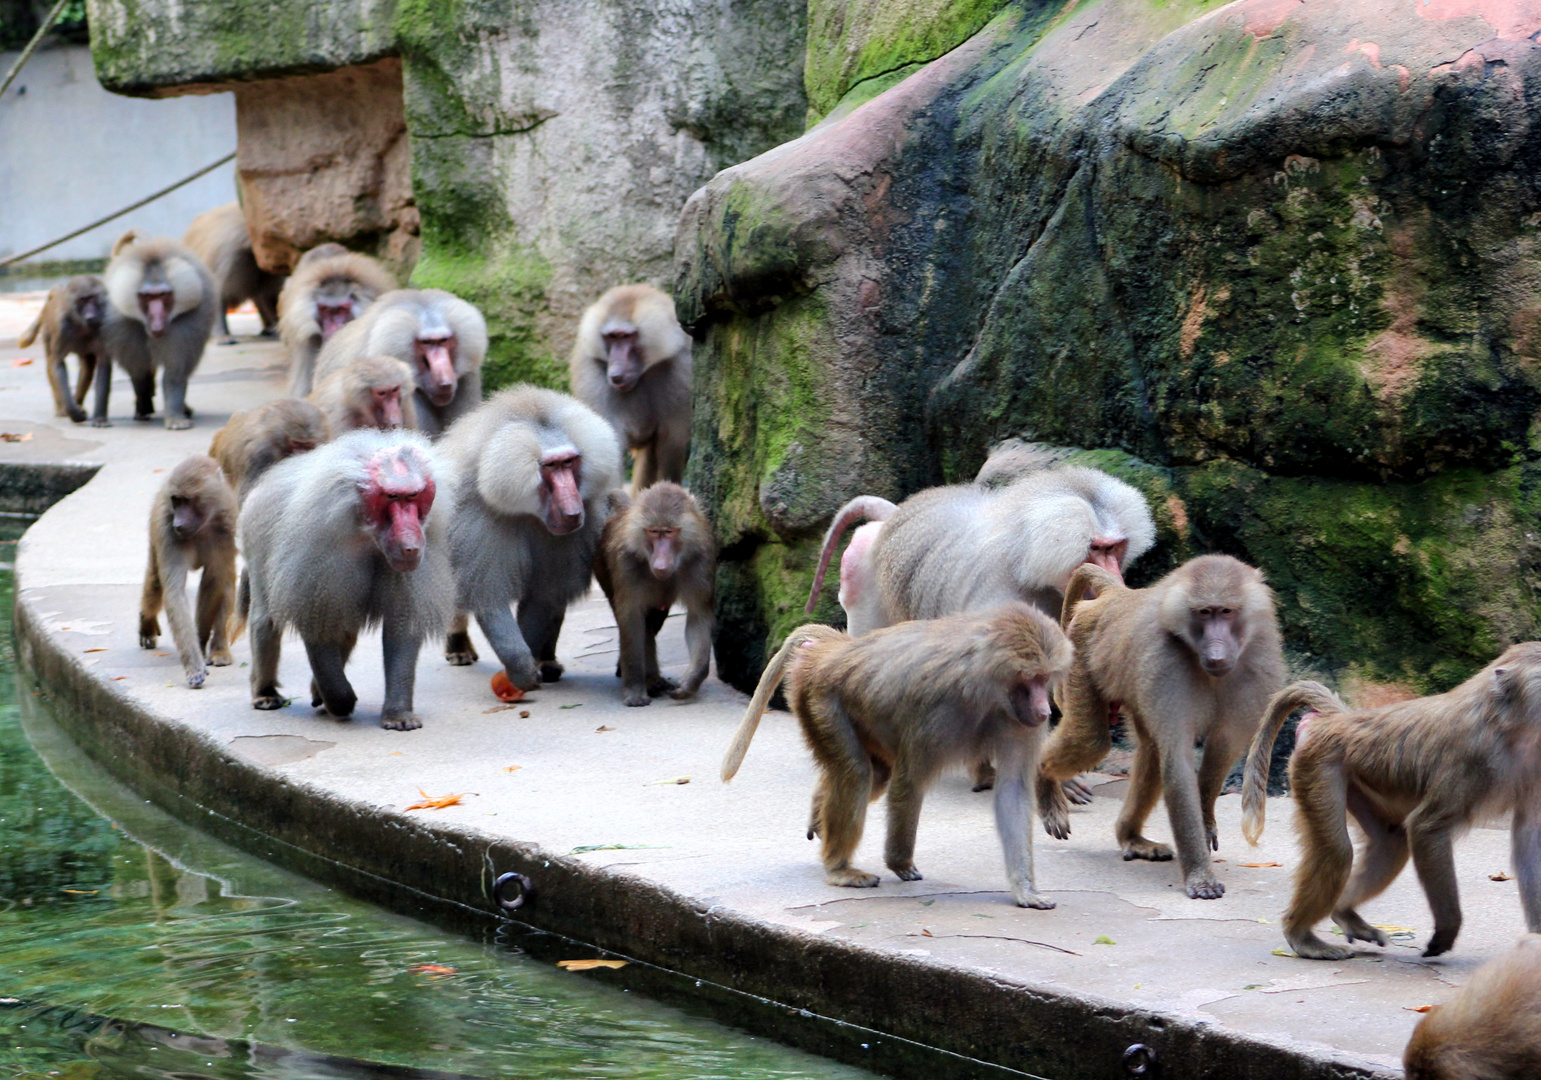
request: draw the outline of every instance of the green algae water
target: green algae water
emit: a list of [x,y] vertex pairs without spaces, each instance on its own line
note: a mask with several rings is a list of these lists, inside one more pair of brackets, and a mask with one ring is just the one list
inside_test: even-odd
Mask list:
[[721,1078],[862,1077],[870,1075],[604,984],[607,973],[576,975],[523,955],[513,926],[476,941],[388,913],[239,852],[170,818],[106,776],[58,731],[27,687],[18,695],[10,641],[15,527],[0,542],[0,887],[0,1076],[76,1080],[310,1080],[314,1078],[470,1077]]

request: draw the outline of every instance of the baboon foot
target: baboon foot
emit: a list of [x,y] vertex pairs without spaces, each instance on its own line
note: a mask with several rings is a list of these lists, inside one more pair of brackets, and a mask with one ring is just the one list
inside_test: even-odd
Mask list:
[[679,685],[677,681],[657,674],[649,678],[647,682],[647,694],[655,697],[669,694],[678,689]]
[[320,705],[327,714],[337,719],[342,720],[350,718],[356,706],[357,698],[355,694],[350,693],[331,701],[312,702]]
[[1422,954],[1425,957],[1432,957],[1441,955],[1447,952],[1452,948],[1457,935],[1458,929],[1436,927],[1435,931]]
[[1350,909],[1334,913],[1333,919],[1343,931],[1346,940],[1350,942],[1358,940],[1386,947],[1390,944],[1388,936],[1381,930],[1369,924],[1355,910]]
[[1056,902],[1034,891],[1022,891],[1014,890],[1013,894],[1016,905],[1020,907],[1047,910],[1055,908]]
[[142,649],[155,649],[158,636],[160,631],[157,619],[141,617],[141,621],[139,633],[139,643]]
[[454,666],[467,666],[475,663],[480,658],[467,632],[450,633],[447,639],[445,656],[448,663]]
[[258,337],[266,339],[273,339],[278,336],[278,332],[276,326],[264,326],[262,330],[259,332]]
[[1151,861],[1171,861],[1175,855],[1169,846],[1149,840],[1140,835],[1123,842],[1123,857],[1125,861],[1140,859]]
[[232,335],[221,339],[217,341],[217,344],[221,346],[230,346],[238,344],[238,339]]
[[108,428],[113,426],[110,420],[103,418],[93,418],[90,422],[90,426],[97,428]]
[[1192,877],[1184,884],[1188,897],[1192,899],[1209,900],[1218,899],[1223,897],[1225,890],[1224,884],[1215,879],[1207,869],[1202,875],[1196,875]]
[[651,705],[651,697],[645,689],[634,689],[623,692],[623,701],[625,705],[632,707],[642,707]]
[[996,771],[992,763],[988,760],[981,760],[976,763],[972,770],[973,784],[971,790],[976,793],[993,789],[996,777]]
[[923,879],[921,872],[916,869],[913,864],[902,864],[897,866],[890,864],[890,868],[895,875],[901,880],[906,881],[914,881]]
[[137,422],[148,422],[153,421],[155,417],[153,412],[146,412],[142,413],[137,411],[133,418]]
[[254,696],[252,703],[253,707],[258,710],[269,711],[284,708],[287,703],[286,699],[274,693],[265,693]]
[[206,670],[200,669],[187,673],[187,683],[190,689],[199,689],[203,686],[207,676]]
[[422,725],[421,720],[411,711],[402,713],[382,714],[381,726],[388,730],[406,731],[419,729]]
[[218,650],[210,654],[207,661],[208,665],[217,667],[226,666],[230,666],[233,662],[233,658],[228,650]]
[[1092,788],[1078,776],[1061,781],[1061,786],[1068,800],[1075,805],[1086,805],[1091,803],[1094,797]]
[[1287,941],[1291,948],[1297,955],[1307,959],[1337,961],[1352,959],[1356,952],[1351,948],[1329,944],[1313,933],[1308,933],[1296,939],[1292,939],[1287,935]]
[[675,701],[686,700],[694,697],[698,691],[694,688],[680,686],[669,691],[668,696]]
[[542,682],[554,683],[560,680],[565,670],[562,664],[554,660],[540,661],[539,668],[539,673]]
[[167,417],[165,424],[166,429],[171,430],[184,430],[191,429],[193,426],[191,419],[186,417]]
[[827,884],[838,886],[858,888],[872,888],[878,886],[880,880],[877,875],[871,874],[852,867],[847,867],[840,869],[827,871]]

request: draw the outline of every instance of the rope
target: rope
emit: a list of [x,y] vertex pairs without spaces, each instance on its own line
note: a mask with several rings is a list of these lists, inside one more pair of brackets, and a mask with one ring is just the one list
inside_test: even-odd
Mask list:
[[105,216],[54,240],[19,254],[0,261],[0,269],[20,262],[57,245],[81,235],[150,203],[233,160],[237,152],[232,152],[191,174],[115,212]]
[[42,22],[35,34],[9,72],[0,88],[0,98],[2,98],[27,61],[62,13],[70,0],[59,0]]

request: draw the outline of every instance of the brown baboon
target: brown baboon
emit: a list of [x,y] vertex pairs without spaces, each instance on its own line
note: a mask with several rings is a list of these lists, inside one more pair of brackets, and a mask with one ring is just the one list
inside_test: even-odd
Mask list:
[[[55,401],[57,416],[67,416],[78,424],[88,417],[81,406],[98,364],[105,356],[100,334],[107,310],[107,292],[101,280],[91,275],[79,275],[52,289],[38,318],[18,339],[18,347],[28,348],[41,332],[45,353],[46,370]],[[72,353],[78,357],[80,366],[74,396],[70,393],[65,358]]]
[[[217,295],[209,272],[190,250],[170,238],[131,240],[132,230],[119,240],[103,278],[111,305],[101,333],[109,356],[129,374],[136,395],[135,420],[149,420],[154,412],[154,372],[162,368],[166,428],[190,429],[192,412],[185,402],[187,382],[200,361],[216,315]],[[111,362],[97,364],[93,426],[111,426],[107,415],[111,382]]]
[[[590,409],[565,394],[529,386],[515,386],[496,395],[454,425],[442,440],[441,452],[457,474],[456,501],[450,527],[450,544],[456,579],[459,610],[450,629],[445,655],[452,665],[472,664],[478,657],[467,632],[467,612],[475,615],[514,687],[525,691],[560,678],[564,667],[556,661],[555,648],[567,606],[586,592],[607,511],[607,493],[621,482],[620,447],[612,427]],[[509,607],[518,604],[517,621]]]
[[1513,951],[1482,966],[1449,1002],[1433,1007],[1418,1023],[1404,1053],[1405,1080],[1532,1080],[1541,1075],[1541,934],[1525,934]]
[[484,318],[474,306],[442,290],[399,290],[382,295],[364,314],[339,330],[322,348],[316,362],[315,376],[318,380],[361,355],[390,355],[408,364],[415,372],[419,430],[436,437],[455,420],[482,403],[481,368],[489,343]]
[[920,880],[912,858],[923,793],[941,769],[992,754],[1000,769],[995,791],[995,816],[1013,898],[1020,907],[1053,908],[1054,902],[1036,892],[1032,863],[1030,790],[1044,724],[1050,716],[1050,692],[1070,667],[1072,650],[1062,631],[1046,615],[1017,600],[984,612],[897,624],[856,639],[826,626],[806,625],[792,632],[767,667],[721,768],[725,782],[736,773],[763,713],[785,672],[788,699],[820,769],[808,831],[823,838],[822,857],[829,884],[857,887],[877,886],[879,877],[849,865],[863,831],[867,805],[888,789],[887,866],[902,880]]
[[[716,556],[711,528],[692,495],[676,484],[662,480],[640,492],[634,502],[619,490],[610,493],[610,517],[603,529],[594,572],[616,618],[619,641],[618,675],[622,678],[623,699],[628,706],[647,706],[651,696],[667,693],[676,700],[692,697],[708,674],[714,626],[713,602]],[[661,675],[657,658],[656,637],[676,600],[686,606],[686,632],[691,666],[679,684]]]
[[[1147,589],[1130,589],[1104,567],[1087,563],[1076,570],[1068,584],[1062,620],[1076,649],[1074,665],[1058,699],[1064,717],[1045,745],[1038,778],[1038,806],[1048,834],[1063,840],[1071,833],[1067,806],[1059,781],[1098,764],[1111,746],[1110,719],[1123,710],[1139,741],[1115,834],[1126,859],[1171,860],[1172,849],[1142,836],[1143,826],[1157,799],[1164,797],[1187,895],[1196,899],[1217,899],[1225,893],[1211,866],[1209,852],[1219,848],[1213,807],[1231,768],[1256,730],[1266,704],[1282,683],[1284,666],[1272,595],[1259,571],[1229,556],[1209,555],[1190,560]],[[1193,746],[1203,740],[1202,766],[1195,772]],[[1081,599],[1088,587],[1096,589],[1096,599]]]
[[412,369],[404,362],[388,356],[367,356],[357,358],[332,371],[317,384],[308,399],[325,415],[335,434],[364,427],[386,430],[396,428],[417,429],[417,413],[414,401],[414,377]]
[[215,434],[209,453],[220,465],[242,504],[256,482],[268,468],[287,457],[309,451],[330,439],[331,433],[326,418],[313,404],[293,399],[280,399],[249,410],[237,413]]
[[611,423],[634,456],[631,492],[638,493],[660,479],[679,483],[683,479],[690,439],[692,364],[691,340],[679,326],[670,296],[649,285],[626,285],[610,289],[583,313],[570,359],[570,386],[573,394]]
[[315,361],[323,345],[342,327],[362,315],[378,297],[397,288],[394,277],[372,257],[349,252],[340,245],[329,242],[311,250],[300,258],[291,277],[286,282],[278,300],[280,335],[288,355],[291,377],[290,393],[298,398],[308,395],[313,388]]
[[217,324],[222,344],[234,344],[227,324],[226,313],[249,299],[253,301],[261,318],[263,337],[275,336],[278,321],[277,302],[286,276],[263,270],[256,261],[243,212],[238,203],[232,202],[196,216],[184,234],[183,243],[202,261],[214,280],[218,296]]
[[[1443,694],[1367,709],[1349,709],[1325,687],[1313,682],[1294,683],[1272,698],[1249,753],[1243,795],[1243,832],[1254,843],[1264,828],[1267,765],[1278,730],[1295,709],[1306,708],[1289,768],[1303,854],[1284,921],[1286,941],[1299,956],[1339,961],[1354,956],[1354,949],[1330,944],[1317,937],[1313,927],[1329,914],[1351,944],[1355,939],[1387,946],[1387,935],[1361,918],[1356,907],[1385,890],[1411,857],[1434,917],[1434,930],[1423,955],[1438,956],[1452,947],[1462,922],[1452,850],[1454,835],[1481,817],[1512,810],[1513,865],[1528,930],[1541,933],[1541,811],[1535,792],[1541,781],[1541,743],[1535,738],[1541,715],[1541,642],[1517,644],[1472,678]],[[1366,845],[1356,867],[1345,815],[1350,813],[1365,832]]]
[[[152,503],[149,528],[149,555],[141,602],[139,640],[142,648],[154,649],[160,632],[158,617],[163,604],[189,687],[200,689],[206,680],[205,649],[209,666],[231,665],[229,646],[236,588],[236,501],[216,462],[207,456],[188,457],[174,469]],[[202,568],[195,619],[189,608],[186,590],[188,572]]]
[[414,433],[360,429],[307,454],[285,460],[268,471],[252,491],[241,514],[241,537],[249,574],[241,583],[241,609],[249,614],[253,655],[251,677],[254,709],[278,709],[286,704],[277,687],[282,632],[292,626],[303,639],[312,671],[312,704],[341,719],[351,715],[358,699],[344,672],[360,631],[371,624],[382,627],[385,685],[381,722],[387,729],[410,730],[422,726],[413,709],[416,662],[423,640],[441,636],[452,610],[453,586],[444,536],[444,512],[430,516],[440,470],[426,440]]

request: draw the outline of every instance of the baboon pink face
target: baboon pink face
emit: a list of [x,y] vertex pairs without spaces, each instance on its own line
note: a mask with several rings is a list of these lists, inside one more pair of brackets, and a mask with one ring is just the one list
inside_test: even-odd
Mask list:
[[1242,650],[1243,620],[1241,611],[1235,607],[1220,605],[1207,605],[1191,610],[1189,621],[1191,642],[1195,643],[1201,666],[1210,675],[1223,676],[1233,668]]
[[355,317],[354,304],[350,297],[337,301],[318,300],[316,304],[316,318],[320,327],[323,341],[329,340],[334,334]]
[[580,491],[581,457],[575,450],[563,449],[547,453],[541,463],[541,486],[540,497],[543,510],[543,520],[549,532],[555,535],[565,535],[581,528],[584,522],[585,510]]
[[645,529],[649,554],[650,569],[655,579],[666,580],[673,576],[677,570],[680,554],[680,529],[676,527],[658,526],[650,526]]
[[607,353],[607,377],[611,387],[624,393],[633,390],[640,380],[644,367],[636,328],[627,323],[606,329],[603,335]]
[[1012,710],[1017,720],[1026,727],[1034,727],[1044,724],[1049,720],[1051,712],[1049,693],[1049,675],[1039,674],[1019,682],[1013,689],[1011,695]]
[[426,542],[423,527],[435,498],[435,484],[425,465],[416,454],[405,448],[394,448],[377,452],[368,464],[368,481],[361,495],[366,521],[378,547],[391,569],[400,572],[411,572],[419,565]]
[[169,284],[153,284],[147,281],[138,291],[138,300],[140,309],[147,332],[153,337],[165,336],[171,319],[173,299],[173,291]]
[[455,370],[455,361],[458,345],[455,335],[446,331],[420,334],[416,341],[416,356],[419,384],[432,404],[441,408],[450,404],[456,392],[458,376]]
[[1127,553],[1128,543],[1127,538],[1105,537],[1094,537],[1090,542],[1087,555],[1084,561],[1099,566],[1113,574],[1122,582],[1122,563]]
[[375,426],[384,429],[392,429],[402,427],[403,417],[400,398],[401,386],[381,387],[371,389],[371,399],[375,417]]

